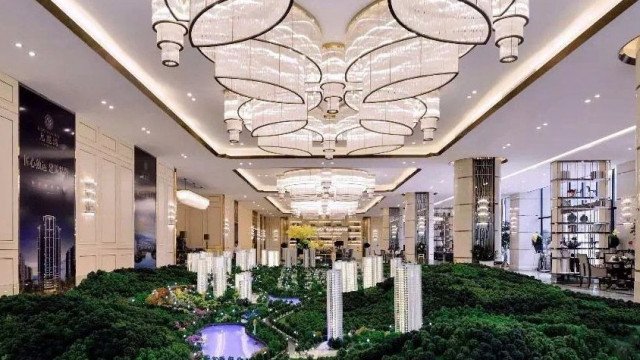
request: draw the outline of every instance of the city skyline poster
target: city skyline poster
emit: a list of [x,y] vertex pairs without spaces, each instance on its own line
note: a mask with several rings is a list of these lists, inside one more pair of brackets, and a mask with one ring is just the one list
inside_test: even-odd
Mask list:
[[54,293],[64,291],[75,286],[75,115],[65,109],[21,85],[19,91],[20,106],[19,119],[19,180],[19,280],[20,292],[35,292]]

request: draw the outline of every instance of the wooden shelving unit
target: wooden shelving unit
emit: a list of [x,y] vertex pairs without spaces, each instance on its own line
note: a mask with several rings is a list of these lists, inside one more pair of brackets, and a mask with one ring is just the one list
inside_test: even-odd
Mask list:
[[[611,200],[610,167],[609,161],[599,160],[592,161],[559,161],[551,164],[551,233],[552,266],[551,273],[559,275],[570,275],[577,272],[577,268],[571,268],[571,258],[583,254],[587,255],[591,262],[599,263],[599,254],[607,245],[608,236],[611,231]],[[578,247],[574,249],[566,248],[572,244],[578,243]]]

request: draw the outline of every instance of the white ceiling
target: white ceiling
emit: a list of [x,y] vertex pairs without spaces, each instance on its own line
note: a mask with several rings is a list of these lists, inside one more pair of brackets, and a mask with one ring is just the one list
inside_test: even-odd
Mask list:
[[[0,1],[0,23],[4,24],[0,37],[0,69],[81,116],[102,126],[109,132],[158,156],[160,160],[176,167],[180,177],[187,177],[206,187],[209,193],[223,193],[271,212],[273,207],[232,171],[238,167],[267,172],[275,168],[332,166],[374,169],[382,173],[414,167],[423,169],[375,208],[398,205],[402,192],[421,191],[437,192],[436,200],[451,196],[453,172],[450,161],[470,156],[501,156],[507,158],[502,174],[510,174],[635,124],[635,108],[633,68],[616,60],[619,47],[638,33],[637,20],[640,16],[640,5],[635,4],[459,141],[439,157],[336,159],[331,162],[323,159],[231,159],[217,158],[179,126],[148,98],[36,1]],[[224,149],[227,137],[222,124],[222,91],[213,79],[212,65],[194,50],[188,48],[183,52],[179,69],[169,69],[160,65],[154,34],[150,26],[150,1],[110,0],[67,0],[78,5],[98,20],[99,25],[158,83],[177,108],[196,124],[196,129]],[[615,0],[597,0],[563,1],[560,7],[557,0],[531,0],[531,22],[525,30],[526,39],[521,51],[521,62],[504,66],[497,61],[497,49],[491,44],[479,47],[461,61],[461,74],[443,93],[441,130],[437,131],[442,138],[462,121],[467,113],[491,100],[486,94],[498,83],[534,55],[590,6]],[[343,38],[347,22],[368,0],[300,0],[301,4],[317,16],[327,41],[338,41]],[[615,164],[634,159],[634,132],[629,132],[617,138],[570,156],[577,159],[611,159]],[[503,192],[530,190],[548,183],[546,165],[503,181]],[[103,99],[116,106],[112,111],[99,103]],[[597,93],[602,95],[587,105],[583,101]],[[254,143],[247,137],[242,137],[247,149]],[[479,94],[470,100],[465,97],[476,89]],[[21,50],[13,46],[17,40],[25,44]],[[141,126],[151,128],[150,136],[140,130]],[[193,102],[185,95],[192,92],[198,101]],[[26,54],[31,48],[38,54],[32,58]],[[535,129],[544,122],[549,123],[541,131]]]

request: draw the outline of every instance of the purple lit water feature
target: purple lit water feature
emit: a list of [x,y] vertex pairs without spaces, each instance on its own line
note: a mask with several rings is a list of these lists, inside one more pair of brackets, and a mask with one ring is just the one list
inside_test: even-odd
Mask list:
[[237,324],[220,324],[218,325],[213,325],[203,328],[200,332],[203,339],[202,350],[204,355],[211,357],[232,357],[237,358],[239,357],[248,359],[257,352],[265,348],[263,344],[248,334],[247,333],[244,326]]
[[299,298],[291,297],[277,297],[269,295],[268,298],[268,302],[270,302],[281,301],[290,305],[298,305],[302,302]]

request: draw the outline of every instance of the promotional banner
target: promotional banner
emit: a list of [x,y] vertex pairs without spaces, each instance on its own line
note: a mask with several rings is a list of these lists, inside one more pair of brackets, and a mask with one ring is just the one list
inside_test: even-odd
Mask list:
[[135,180],[134,185],[135,207],[134,222],[135,220],[135,243],[134,254],[135,268],[156,268],[156,158],[144,151],[136,147],[134,159],[134,170]]
[[20,103],[19,124],[19,187],[19,283],[21,292],[37,292],[54,293],[63,291],[75,286],[75,115],[24,87],[20,85],[19,94]]

